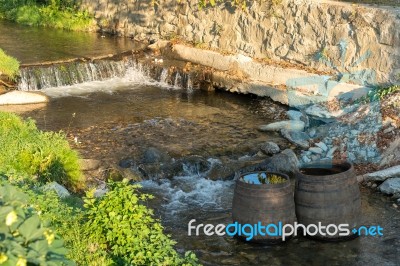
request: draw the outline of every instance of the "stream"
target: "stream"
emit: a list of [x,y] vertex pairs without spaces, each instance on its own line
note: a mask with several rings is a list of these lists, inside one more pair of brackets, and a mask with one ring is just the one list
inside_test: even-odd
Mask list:
[[[206,92],[189,87],[167,84],[162,76],[155,81],[142,69],[130,66],[125,71],[105,79],[66,86],[49,87],[41,90],[51,98],[48,104],[39,106],[21,115],[35,119],[39,128],[45,130],[64,131],[73,145],[84,158],[93,158],[117,164],[125,158],[137,162],[149,147],[154,147],[175,159],[196,155],[201,156],[212,164],[233,158],[237,159],[254,156],[259,145],[268,141],[273,141],[285,148],[290,145],[276,133],[264,133],[256,130],[257,126],[280,119],[286,108],[267,99],[218,91]],[[253,245],[225,236],[187,236],[188,222],[196,218],[196,223],[227,224],[231,222],[231,211],[234,183],[233,179],[211,180],[194,165],[187,164],[183,174],[169,178],[158,178],[142,181],[142,190],[155,196],[149,203],[171,237],[177,241],[176,247],[181,252],[193,250],[203,265],[400,265],[400,212],[393,207],[390,199],[368,189],[362,188],[362,225],[381,225],[384,235],[380,237],[362,236],[352,241],[336,243],[324,243],[300,237],[296,237],[280,245],[271,246]],[[0,21],[0,46],[25,63],[63,59],[67,58],[112,53],[132,48],[133,44],[130,39],[104,38],[96,34],[70,33],[23,27]]]
[[[173,88],[165,84],[145,78],[142,73],[132,72],[123,78],[43,90],[53,99],[47,106],[25,114],[36,119],[40,128],[48,130],[62,130],[76,133],[82,143],[78,146],[86,156],[101,159],[112,158],[116,163],[127,156],[136,160],[147,147],[156,147],[176,158],[192,155],[201,155],[212,161],[221,159],[225,156],[252,155],[249,147],[268,141],[274,141],[281,145],[288,145],[276,134],[265,134],[255,130],[257,125],[271,121],[272,114],[283,108],[266,99],[235,95],[223,92],[210,93],[201,91]],[[234,185],[232,180],[210,180],[195,167],[188,166],[184,175],[166,179],[149,180],[141,182],[144,191],[156,196],[149,203],[161,220],[167,231],[177,243],[179,251],[194,250],[203,265],[321,265],[327,263],[331,265],[399,265],[400,253],[400,215],[388,198],[366,189],[362,189],[362,225],[379,225],[384,228],[384,237],[363,236],[350,242],[332,243],[322,243],[301,237],[297,237],[281,245],[273,246],[263,246],[247,244],[226,236],[187,236],[187,224],[192,219],[196,219],[196,223],[227,224],[231,222],[231,208]],[[76,118],[70,118],[75,112]]]

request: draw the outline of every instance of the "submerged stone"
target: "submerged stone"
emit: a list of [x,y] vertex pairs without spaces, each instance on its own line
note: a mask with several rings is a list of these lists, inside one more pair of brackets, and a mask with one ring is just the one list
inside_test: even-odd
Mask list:
[[272,155],[280,152],[280,148],[279,147],[276,143],[272,142],[267,142],[261,146],[260,149],[264,154],[268,155]]
[[310,138],[308,134],[304,132],[295,131],[285,130],[287,129],[282,129],[280,134],[290,142],[302,148],[303,149],[307,149],[309,146],[309,140]]

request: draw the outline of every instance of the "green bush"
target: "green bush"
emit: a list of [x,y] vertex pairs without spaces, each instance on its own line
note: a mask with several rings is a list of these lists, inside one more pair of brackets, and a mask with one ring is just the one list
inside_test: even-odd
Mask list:
[[[140,202],[150,197],[146,195],[138,195],[137,186],[131,186],[124,182],[117,184],[110,184],[110,192],[101,199],[94,199],[90,192],[86,199],[87,210],[83,206],[83,202],[80,198],[73,196],[66,198],[60,199],[54,191],[45,191],[36,189],[32,186],[22,185],[21,189],[29,196],[29,204],[40,216],[41,220],[50,222],[55,233],[65,241],[65,246],[69,251],[65,257],[73,261],[78,265],[102,266],[113,265],[198,265],[196,256],[189,252],[182,258],[173,248],[174,242],[165,235],[159,222],[152,217],[152,211]],[[0,179],[0,186],[10,183],[6,178]]]
[[88,221],[85,225],[86,230],[89,234],[88,237],[94,243],[96,243],[96,247],[107,251],[118,265],[197,265],[197,257],[192,253],[188,251],[183,259],[175,250],[174,247],[175,242],[163,233],[163,228],[159,221],[153,218],[153,211],[141,203],[152,196],[145,194],[137,194],[138,185],[130,186],[123,182],[121,183],[110,183],[110,190],[103,198],[97,199],[93,197],[93,193],[88,193],[85,200],[86,214]]
[[14,58],[5,54],[5,53],[0,47],[0,74],[2,73],[11,78],[11,79],[15,79],[15,78],[18,73],[19,69],[19,61]]
[[12,179],[17,179],[21,177],[36,177],[39,182],[45,183],[51,181],[55,181],[65,186],[74,191],[80,189],[82,185],[82,175],[79,165],[77,152],[71,149],[63,133],[45,132],[38,130],[33,120],[24,121],[16,115],[10,113],[0,112],[0,173],[5,173]]
[[20,266],[31,265],[76,265],[71,261],[66,259],[67,249],[64,248],[64,243],[62,239],[43,223],[41,221],[38,214],[31,208],[28,207],[28,196],[10,185],[4,185],[0,187],[0,265],[16,265]]
[[74,261],[79,265],[102,266],[109,265],[113,265],[113,261],[109,256],[105,250],[96,248],[96,247],[86,235],[84,224],[86,223],[85,212],[80,198],[71,197],[64,199],[60,199],[54,191],[41,191],[29,190],[30,200],[32,205],[37,211],[41,213],[41,218],[44,220],[50,221],[57,234],[61,235],[65,243],[65,245],[69,252],[66,256],[70,260]]
[[11,1],[7,0],[0,0],[0,18],[4,18],[10,20],[15,21],[22,24],[34,26],[40,26],[58,28],[70,30],[85,31],[93,30],[95,25],[93,17],[86,11],[79,11],[75,5],[75,1],[65,0],[45,0],[41,1],[37,0],[15,0]]

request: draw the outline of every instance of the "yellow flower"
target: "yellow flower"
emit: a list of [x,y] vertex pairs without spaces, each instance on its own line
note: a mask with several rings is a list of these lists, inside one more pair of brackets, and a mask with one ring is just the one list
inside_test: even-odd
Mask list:
[[8,259],[9,258],[5,255],[7,254],[1,253],[0,254],[0,264],[1,264],[7,261]]
[[17,221],[17,215],[15,211],[11,211],[6,217],[6,225],[9,226],[10,226]]
[[25,258],[19,257],[17,262],[16,265],[17,266],[26,266],[27,264],[27,260]]
[[54,240],[55,239],[55,235],[53,234],[51,230],[47,230],[49,231],[45,231],[44,234],[45,237],[49,245],[51,245],[51,244]]

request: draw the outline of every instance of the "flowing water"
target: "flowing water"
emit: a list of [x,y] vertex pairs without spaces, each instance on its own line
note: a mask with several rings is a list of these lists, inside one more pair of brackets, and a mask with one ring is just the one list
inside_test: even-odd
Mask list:
[[[142,70],[132,68],[126,72],[125,77],[76,85],[43,89],[53,99],[47,106],[24,115],[36,118],[40,127],[53,130],[61,129],[76,133],[82,143],[77,148],[85,147],[87,156],[93,156],[98,148],[102,150],[105,157],[119,154],[119,159],[128,154],[134,158],[147,147],[156,147],[167,152],[173,156],[197,155],[208,156],[211,163],[218,163],[220,156],[225,155],[224,151],[232,150],[239,153],[246,154],[246,149],[238,148],[244,144],[256,145],[268,140],[283,141],[276,135],[267,135],[254,130],[257,125],[273,120],[272,114],[283,108],[267,100],[224,93],[209,93],[196,90],[180,89],[163,82],[165,74],[160,75],[160,81],[150,79]],[[274,246],[262,246],[243,243],[230,237],[204,236],[187,236],[187,225],[190,220],[196,219],[196,223],[227,224],[231,222],[231,206],[235,181],[210,180],[194,166],[188,165],[183,175],[168,179],[150,180],[142,182],[143,190],[157,196],[150,203],[177,244],[179,250],[194,250],[204,265],[399,265],[400,253],[400,215],[388,198],[365,189],[362,194],[362,223],[366,225],[379,225],[384,228],[384,237],[361,237],[352,241],[339,243],[323,243],[299,237],[292,239],[285,244]],[[72,113],[76,114],[75,120],[71,120]],[[131,149],[123,149],[130,145]]]
[[[20,89],[40,89],[52,98],[47,105],[40,105],[22,115],[34,118],[41,129],[66,132],[73,146],[79,150],[84,157],[111,161],[115,163],[124,158],[135,160],[149,147],[155,147],[175,158],[201,154],[211,164],[218,164],[227,157],[251,157],[256,146],[268,140],[274,141],[283,146],[289,145],[276,134],[267,134],[256,131],[257,126],[279,119],[279,113],[286,109],[266,99],[220,92],[206,92],[197,90],[189,76],[177,73],[171,74],[165,69],[158,69],[156,76],[146,65],[127,60],[123,62],[101,61],[97,63],[79,63],[49,68],[26,69],[20,84]],[[227,224],[231,222],[231,210],[234,184],[232,180],[207,180],[207,173],[188,163],[181,175],[168,179],[147,180],[142,182],[143,190],[156,196],[149,203],[163,223],[166,229],[177,242],[179,251],[194,250],[203,265],[400,265],[400,215],[388,198],[368,190],[362,190],[362,223],[366,225],[380,225],[384,230],[384,237],[362,237],[348,242],[334,243],[323,243],[299,237],[294,238],[282,245],[266,246],[248,244],[229,237],[207,236],[187,236],[187,223],[196,218],[196,223]],[[96,51],[96,45],[89,45],[102,41],[113,44],[114,39],[101,38],[95,35],[78,35],[62,32],[49,32],[32,28],[24,28],[0,21],[0,46],[25,62],[30,62],[88,55],[84,49]],[[27,42],[32,44],[32,49],[24,49]]]

